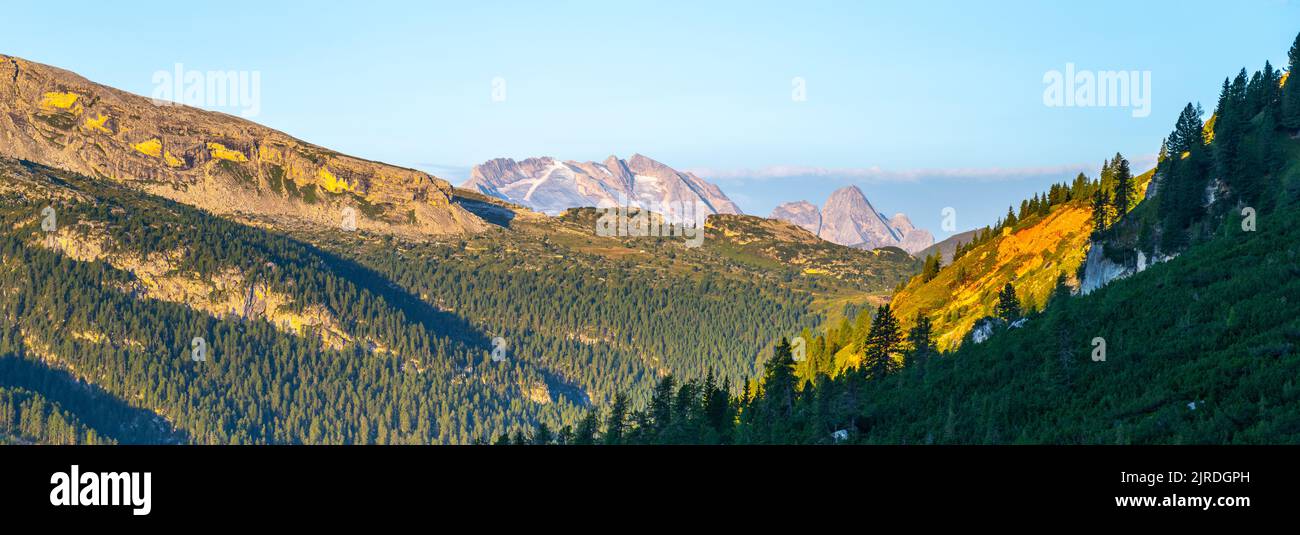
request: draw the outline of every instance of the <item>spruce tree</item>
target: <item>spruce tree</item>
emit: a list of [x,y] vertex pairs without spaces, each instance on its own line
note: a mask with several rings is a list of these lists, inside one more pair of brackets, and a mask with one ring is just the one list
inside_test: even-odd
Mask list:
[[1008,282],[1004,286],[998,296],[998,302],[995,308],[995,315],[1008,323],[1014,322],[1021,317],[1021,308],[1020,303],[1013,286]]
[[1115,208],[1116,218],[1120,218],[1129,211],[1130,204],[1130,200],[1133,195],[1133,179],[1129,162],[1117,153],[1115,159],[1115,167],[1114,171],[1115,187],[1113,203]]
[[941,253],[937,251],[935,253],[926,257],[922,272],[922,282],[928,282],[934,279],[939,273],[942,267]]
[[1283,127],[1292,131],[1300,130],[1300,83],[1295,79],[1295,75],[1300,66],[1300,34],[1298,34],[1294,43],[1289,51],[1288,79],[1286,85],[1283,89],[1282,117],[1280,122]]
[[573,444],[578,445],[590,445],[595,443],[595,435],[597,431],[598,423],[598,415],[596,409],[590,409],[584,416],[578,425],[574,433],[573,440]]
[[785,416],[789,415],[793,407],[796,380],[794,372],[794,363],[790,343],[784,336],[776,347],[773,356],[765,363],[763,389],[763,399],[766,404],[765,409],[769,415],[774,413]]
[[673,395],[676,390],[676,382],[673,374],[669,373],[661,379],[653,391],[650,405],[653,422],[653,430],[656,434],[664,432],[672,422],[672,405]]
[[909,368],[919,365],[924,365],[930,357],[937,353],[937,348],[933,336],[933,329],[931,320],[922,314],[918,313],[915,319],[915,323],[908,333],[908,342],[911,347],[906,357],[905,367]]
[[605,434],[603,438],[605,444],[614,445],[622,442],[626,423],[625,420],[628,407],[628,398],[624,393],[618,393],[611,407],[610,412],[607,418],[606,425]]
[[532,440],[532,445],[547,445],[551,443],[554,437],[549,427],[544,422],[536,425]]
[[1099,188],[1093,194],[1092,208],[1093,230],[1094,234],[1099,234],[1106,230],[1109,221],[1108,216],[1108,210],[1110,203],[1110,197],[1105,191]]
[[864,368],[868,377],[875,379],[883,378],[895,369],[894,355],[899,349],[902,339],[901,329],[897,320],[892,313],[890,306],[887,302],[878,308],[864,345],[866,349],[863,362]]
[[1203,199],[1207,178],[1207,161],[1203,128],[1200,108],[1189,103],[1180,114],[1173,133],[1168,138],[1168,158],[1161,166],[1161,181],[1159,187],[1159,215],[1161,222],[1161,249],[1167,251],[1177,250],[1187,243],[1187,228],[1204,214]]

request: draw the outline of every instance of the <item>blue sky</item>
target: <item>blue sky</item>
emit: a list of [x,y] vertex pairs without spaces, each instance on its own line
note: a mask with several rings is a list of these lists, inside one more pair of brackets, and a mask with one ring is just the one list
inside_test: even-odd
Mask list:
[[[641,153],[717,182],[746,212],[765,215],[781,201],[803,199],[819,204],[836,187],[857,183],[881,212],[908,212],[916,224],[942,237],[940,210],[956,207],[960,230],[989,223],[1014,202],[1085,167],[1093,174],[1104,158],[1118,151],[1147,163],[1183,105],[1194,100],[1212,108],[1221,79],[1243,67],[1259,69],[1267,59],[1281,66],[1300,26],[1300,6],[1293,0],[1129,2],[820,2],[626,1],[611,2],[365,2],[348,6],[305,2],[219,2],[131,10],[104,2],[6,2],[0,52],[72,70],[101,83],[149,96],[153,73],[183,63],[186,69],[260,71],[262,111],[254,120],[312,142],[358,156],[426,169],[459,183],[472,165],[494,157],[550,156],[586,161]],[[1080,70],[1151,71],[1151,114],[1137,119],[1128,108],[1062,108],[1043,105],[1044,75],[1071,62]],[[806,81],[806,101],[792,100],[792,78]],[[492,80],[505,80],[505,101],[492,101]]]

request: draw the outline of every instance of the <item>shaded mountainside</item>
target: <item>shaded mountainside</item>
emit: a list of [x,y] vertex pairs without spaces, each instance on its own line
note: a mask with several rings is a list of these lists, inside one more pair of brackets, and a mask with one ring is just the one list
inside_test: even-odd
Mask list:
[[[462,443],[539,424],[562,428],[623,392],[634,402],[645,401],[658,378],[668,374],[740,384],[756,374],[778,337],[837,313],[843,304],[878,299],[917,270],[915,260],[898,250],[865,251],[829,244],[789,224],[736,215],[713,215],[702,248],[669,239],[596,236],[593,209],[551,218],[487,193],[454,187],[423,173],[341,155],[228,115],[156,103],[84,80],[73,73],[5,56],[0,59],[0,154],[0,182],[0,240],[1,387],[23,393],[21,403],[42,408],[0,431],[11,442],[228,443]],[[616,173],[670,200],[704,197],[716,211],[738,211],[717,188],[636,155]],[[188,359],[193,337],[204,338],[209,357],[202,365]],[[674,176],[682,186],[653,189]]]
[[[755,374],[779,335],[822,320],[818,301],[830,296],[884,293],[915,271],[915,261],[904,253],[867,252],[826,243],[795,227],[748,216],[717,216],[701,248],[662,238],[600,238],[580,216],[547,218],[468,192],[456,192],[454,202],[507,220],[473,235],[403,239],[384,234],[286,226],[281,232],[246,226],[105,181],[11,160],[0,160],[4,250],[0,254],[0,309],[6,327],[0,334],[0,363],[23,373],[0,373],[0,386],[28,389],[54,401],[107,440],[120,442],[277,443],[461,443],[541,423],[557,428],[574,424],[588,407],[607,405],[618,391],[644,401],[660,376],[702,377],[710,373],[736,386]],[[194,336],[202,336],[209,348],[208,361],[198,366],[188,358]],[[91,408],[115,405],[116,418],[95,416]],[[506,341],[504,359],[493,359],[497,336]],[[825,265],[823,272],[805,273],[800,263]],[[92,398],[73,396],[87,387],[101,392]],[[47,440],[27,433],[13,440]]]
[[480,232],[486,225],[479,218],[450,202],[452,189],[449,183],[421,172],[351,157],[295,139],[283,133],[229,115],[151,100],[89,81],[71,72],[0,54],[0,154],[115,182],[219,214],[278,223],[337,226],[346,208],[354,211],[358,228],[411,236]]

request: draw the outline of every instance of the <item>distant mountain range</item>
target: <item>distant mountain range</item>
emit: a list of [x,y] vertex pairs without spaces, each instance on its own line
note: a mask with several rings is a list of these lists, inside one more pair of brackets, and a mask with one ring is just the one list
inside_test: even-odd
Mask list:
[[530,158],[520,161],[507,158],[494,159],[474,167],[470,179],[460,186],[550,215],[558,215],[569,208],[632,205],[675,214],[685,206],[705,214],[741,214],[741,209],[716,186],[689,172],[681,172],[643,155],[635,154],[625,161],[612,155],[603,162],[561,161],[551,157]]
[[785,203],[773,210],[770,217],[801,226],[825,240],[842,245],[868,249],[893,246],[914,254],[934,244],[934,238],[929,232],[915,227],[905,214],[899,212],[890,218],[876,210],[857,186],[848,186],[834,191],[820,210],[814,205],[804,200]]

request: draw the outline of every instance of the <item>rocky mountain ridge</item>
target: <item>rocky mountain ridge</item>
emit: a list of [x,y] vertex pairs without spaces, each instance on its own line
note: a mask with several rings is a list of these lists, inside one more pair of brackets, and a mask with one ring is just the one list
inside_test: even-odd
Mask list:
[[463,183],[460,187],[512,202],[549,215],[558,215],[567,209],[585,207],[640,206],[672,216],[694,216],[687,211],[699,211],[705,216],[719,213],[738,214],[743,212],[718,187],[689,172],[681,172],[643,155],[635,154],[626,161],[612,155],[602,162],[561,161],[551,157],[530,158],[520,161],[504,158],[490,160],[473,168],[470,179]]
[[347,227],[408,236],[445,235],[478,232],[487,226],[482,220],[454,203],[451,184],[422,172],[352,157],[293,138],[286,134],[234,116],[146,98],[89,81],[72,72],[10,56],[0,55],[0,154],[111,181],[223,215],[317,225],[332,229]]
[[933,235],[923,229],[916,228],[905,214],[897,213],[892,217],[887,217],[876,209],[857,186],[848,186],[834,191],[821,209],[806,201],[787,202],[777,207],[769,217],[796,224],[833,243],[867,249],[893,246],[914,254],[935,244]]

